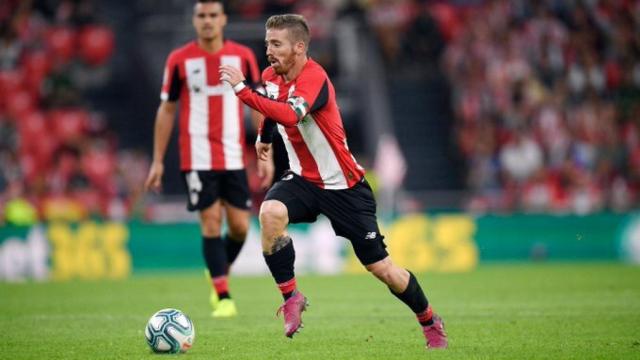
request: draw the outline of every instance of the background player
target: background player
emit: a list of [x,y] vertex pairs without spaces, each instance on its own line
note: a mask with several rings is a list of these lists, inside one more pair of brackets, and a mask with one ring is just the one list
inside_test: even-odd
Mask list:
[[256,146],[259,157],[265,159],[270,150],[269,139],[275,122],[287,148],[291,171],[283,176],[269,191],[260,209],[263,251],[266,262],[285,300],[280,309],[284,314],[286,336],[290,337],[301,328],[301,314],[306,308],[307,300],[297,288],[294,272],[295,251],[286,229],[288,223],[313,222],[320,213],[328,217],[336,234],[351,240],[356,256],[367,269],[389,287],[390,291],[413,310],[421,326],[429,348],[447,348],[447,340],[442,320],[434,314],[415,276],[410,272],[395,265],[389,257],[377,224],[376,205],[371,189],[364,178],[364,172],[349,151],[333,85],[322,67],[306,55],[310,38],[308,25],[302,16],[289,14],[270,17],[266,24],[266,53],[271,66],[262,73],[268,99],[246,86],[242,72],[231,66],[225,65],[220,66],[220,78],[230,83],[242,101],[266,116]]
[[[229,85],[220,81],[217,73],[219,65],[226,65],[237,69],[253,82],[259,82],[259,71],[255,56],[249,48],[223,38],[223,30],[227,22],[222,0],[198,0],[194,7],[193,24],[197,34],[197,39],[171,52],[166,63],[160,102],[155,121],[153,161],[145,185],[146,189],[160,190],[164,168],[163,161],[172,129],[176,111],[176,102],[180,99],[179,140],[180,166],[188,192],[188,210],[200,212],[203,253],[213,287],[210,300],[213,308],[212,317],[227,317],[237,315],[236,307],[230,296],[227,277],[229,268],[238,255],[244,243],[248,229],[251,203],[243,155],[244,142],[243,107]],[[258,171],[264,189],[272,182],[273,166],[270,162],[258,161]],[[226,216],[228,231],[224,238],[220,237],[223,212]],[[260,114],[253,111],[252,116],[255,124],[261,121]]]

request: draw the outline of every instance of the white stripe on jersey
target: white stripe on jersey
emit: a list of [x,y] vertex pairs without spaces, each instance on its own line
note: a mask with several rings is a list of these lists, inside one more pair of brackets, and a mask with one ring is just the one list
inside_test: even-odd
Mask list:
[[189,117],[189,124],[188,128],[191,141],[191,169],[196,170],[207,170],[211,169],[211,145],[208,137],[209,133],[209,105],[207,91],[207,75],[205,59],[202,57],[198,58],[187,59],[185,62],[187,85],[190,91],[189,96],[190,106]]
[[284,127],[278,123],[277,127],[280,134],[283,140],[284,145],[285,145],[288,156],[290,169],[292,171],[297,175],[302,176],[302,170],[301,166],[300,161],[293,146],[290,141]]
[[[242,148],[239,141],[240,133],[240,122],[245,120],[239,118],[239,100],[232,88],[229,84],[225,82],[225,90],[223,94],[223,112],[222,137],[225,166],[226,170],[238,170],[244,167]],[[220,61],[222,65],[230,65],[241,70],[241,61],[240,56],[222,55]]]
[[324,184],[324,189],[343,189],[348,188],[348,183],[344,175],[337,158],[327,139],[322,131],[318,126],[315,120],[311,115],[307,115],[299,123],[298,128],[306,145],[315,161]]

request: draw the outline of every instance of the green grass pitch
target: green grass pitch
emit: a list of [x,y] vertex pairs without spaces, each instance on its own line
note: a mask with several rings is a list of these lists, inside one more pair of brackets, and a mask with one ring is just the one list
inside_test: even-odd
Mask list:
[[172,355],[153,355],[145,344],[143,329],[150,315],[161,308],[174,307],[182,310],[194,320],[196,334],[194,347],[186,354],[176,355],[183,359],[522,359],[640,359],[640,267],[606,263],[506,264],[484,265],[474,272],[459,274],[422,274],[418,276],[434,307],[444,318],[450,339],[450,348],[444,351],[426,352],[422,335],[412,314],[369,274],[329,277],[301,276],[298,280],[301,290],[308,296],[311,306],[304,316],[305,328],[291,340],[282,335],[282,320],[274,318],[280,299],[271,277],[232,278],[231,289],[240,311],[237,318],[220,320],[209,317],[208,287],[202,273],[161,274],[138,275],[126,281],[0,284],[0,359],[157,359]]

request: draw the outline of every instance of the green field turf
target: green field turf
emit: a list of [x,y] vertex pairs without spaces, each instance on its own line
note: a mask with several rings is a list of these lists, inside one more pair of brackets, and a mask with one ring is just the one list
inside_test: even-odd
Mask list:
[[270,278],[233,278],[231,288],[241,314],[233,319],[215,320],[209,317],[208,289],[202,274],[153,274],[136,276],[127,281],[52,283],[0,284],[0,359],[157,359],[172,355],[152,355],[144,340],[143,329],[150,315],[161,308],[174,307],[183,310],[195,322],[196,334],[194,348],[178,357],[185,359],[521,359],[640,359],[640,267],[617,264],[514,264],[510,265],[485,265],[472,273],[456,274],[423,274],[419,276],[431,302],[445,320],[450,339],[450,350],[426,353],[422,335],[412,314],[369,275],[326,277],[301,276],[297,282],[312,304],[304,317],[306,328],[291,341],[282,335],[282,320],[274,317],[280,301],[277,291]]

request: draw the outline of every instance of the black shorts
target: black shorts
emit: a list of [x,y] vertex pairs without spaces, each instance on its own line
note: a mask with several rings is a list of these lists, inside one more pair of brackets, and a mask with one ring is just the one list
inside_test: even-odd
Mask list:
[[207,208],[220,198],[235,207],[242,209],[251,209],[251,202],[249,188],[245,170],[235,170],[225,171],[210,170],[206,171],[183,171],[182,175],[188,194],[188,200],[187,209],[190,211],[203,210]]
[[328,190],[322,189],[291,172],[286,172],[266,194],[265,200],[278,200],[286,205],[290,223],[306,223],[315,221],[320,213],[325,215],[330,221],[336,235],[344,237],[351,241],[355,254],[363,265],[368,265],[388,257],[386,246],[383,241],[384,237],[380,234],[376,214],[376,203],[370,186],[364,179],[351,188],[342,190]]

